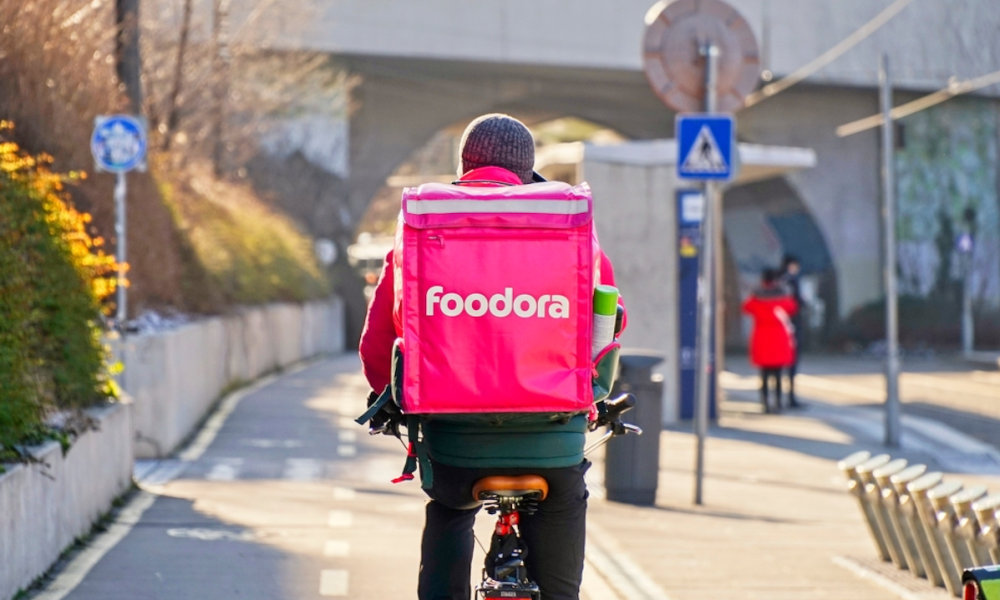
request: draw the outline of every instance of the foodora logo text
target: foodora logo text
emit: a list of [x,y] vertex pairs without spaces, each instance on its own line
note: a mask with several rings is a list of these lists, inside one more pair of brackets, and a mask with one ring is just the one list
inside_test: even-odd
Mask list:
[[443,286],[433,286],[426,292],[426,316],[435,316],[435,308],[439,308],[441,313],[448,317],[456,317],[464,313],[473,317],[482,317],[488,312],[494,316],[503,318],[513,314],[522,318],[540,318],[569,319],[569,300],[563,295],[543,295],[537,298],[527,294],[514,296],[512,288],[507,287],[502,294],[495,294],[488,298],[485,294],[473,293],[464,298],[456,293],[444,293]]

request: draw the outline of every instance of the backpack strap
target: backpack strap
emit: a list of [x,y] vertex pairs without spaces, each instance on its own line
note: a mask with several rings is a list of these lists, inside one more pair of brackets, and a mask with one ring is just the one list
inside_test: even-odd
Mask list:
[[393,484],[413,480],[419,463],[422,489],[430,489],[433,485],[433,473],[426,445],[421,436],[421,425],[422,421],[420,415],[407,415],[407,432],[408,438],[407,455],[402,474],[397,478],[392,480]]
[[360,425],[363,425],[374,417],[393,397],[390,386],[386,386],[382,393],[375,399],[364,413],[354,421]]

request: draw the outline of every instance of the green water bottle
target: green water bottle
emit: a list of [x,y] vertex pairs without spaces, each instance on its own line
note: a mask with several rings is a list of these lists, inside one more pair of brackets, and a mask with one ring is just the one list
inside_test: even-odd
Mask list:
[[618,289],[612,286],[598,285],[595,289],[593,299],[593,310],[592,358],[596,358],[604,349],[614,341],[614,336],[619,293]]

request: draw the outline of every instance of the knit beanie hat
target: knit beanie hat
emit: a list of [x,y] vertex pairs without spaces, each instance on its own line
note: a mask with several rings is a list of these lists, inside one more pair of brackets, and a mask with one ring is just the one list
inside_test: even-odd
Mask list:
[[518,175],[523,183],[531,183],[534,164],[534,141],[532,135],[526,126],[518,120],[505,114],[494,113],[481,116],[471,122],[462,135],[460,146],[459,176],[473,169],[490,166],[504,168]]

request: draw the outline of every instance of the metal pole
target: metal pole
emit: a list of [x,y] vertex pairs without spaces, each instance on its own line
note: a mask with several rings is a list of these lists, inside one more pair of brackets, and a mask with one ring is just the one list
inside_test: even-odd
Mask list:
[[117,174],[116,186],[114,190],[114,196],[116,211],[116,218],[115,229],[117,240],[116,260],[118,264],[116,296],[117,305],[116,310],[116,325],[120,328],[124,325],[127,315],[126,279],[125,277],[127,249],[126,244],[126,173],[120,170]]
[[[704,185],[704,208],[702,238],[703,250],[700,265],[698,292],[700,310],[698,329],[698,370],[695,416],[696,451],[694,504],[703,505],[704,445],[707,434],[710,384],[713,378],[711,355],[714,299],[714,278],[713,274],[715,246],[715,228],[717,224],[716,184],[707,181]],[[719,50],[714,44],[709,43],[702,46],[701,53],[705,58],[705,111],[710,114],[716,110],[716,85]]]
[[887,339],[885,429],[885,442],[887,447],[900,447],[900,418],[899,377],[900,367],[898,339],[896,224],[894,168],[894,148],[892,111],[892,86],[888,55],[884,53],[881,59],[880,79],[881,89],[881,106],[883,114],[882,135],[882,154],[883,206],[885,249],[886,332]]
[[963,271],[963,293],[962,314],[961,337],[963,352],[967,354],[971,353],[974,348],[974,325],[972,309],[971,271],[972,254],[971,249],[963,253],[962,257]]

